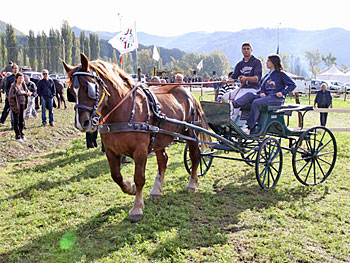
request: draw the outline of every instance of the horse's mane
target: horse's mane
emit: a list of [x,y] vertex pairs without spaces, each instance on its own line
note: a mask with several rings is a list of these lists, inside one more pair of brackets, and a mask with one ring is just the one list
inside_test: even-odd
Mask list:
[[126,72],[121,69],[115,64],[113,64],[99,60],[96,60],[89,63],[92,68],[98,73],[100,77],[103,77],[107,79],[112,83],[114,88],[122,87],[126,84],[130,87],[131,87],[135,84],[133,80]]

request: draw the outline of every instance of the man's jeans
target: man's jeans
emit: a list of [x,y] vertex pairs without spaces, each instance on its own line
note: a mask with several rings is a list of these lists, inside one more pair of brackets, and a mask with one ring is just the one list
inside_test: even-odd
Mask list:
[[42,123],[45,124],[47,123],[46,114],[46,108],[49,112],[49,122],[50,124],[54,122],[53,111],[53,98],[47,98],[41,97],[42,113]]

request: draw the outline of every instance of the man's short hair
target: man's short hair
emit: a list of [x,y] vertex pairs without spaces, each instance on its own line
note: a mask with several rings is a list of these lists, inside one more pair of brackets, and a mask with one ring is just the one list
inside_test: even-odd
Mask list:
[[252,50],[252,46],[251,43],[247,42],[245,42],[242,44],[242,48],[246,46],[249,46]]

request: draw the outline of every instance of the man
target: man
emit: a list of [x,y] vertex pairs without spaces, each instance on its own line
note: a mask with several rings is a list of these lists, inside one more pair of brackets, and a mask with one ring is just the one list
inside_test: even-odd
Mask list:
[[53,99],[56,95],[54,82],[53,81],[48,75],[49,74],[48,70],[44,69],[42,72],[43,76],[43,80],[42,78],[38,83],[37,91],[39,96],[41,100],[42,110],[42,126],[46,126],[47,123],[46,118],[46,108],[49,112],[49,122],[50,126],[54,126],[53,105]]
[[[324,82],[321,86],[321,90],[317,92],[314,102],[314,107],[316,107],[316,103],[318,108],[327,108],[331,107],[332,109],[332,97],[330,91],[327,90],[327,86]],[[320,122],[321,126],[326,126],[326,125],[328,114],[327,112],[321,112],[320,115]]]
[[13,64],[15,64],[11,61],[9,61],[9,64],[3,68],[1,72],[3,73],[6,72],[12,72]]
[[234,72],[228,75],[233,79],[239,79],[241,83],[240,89],[233,92],[236,94],[231,94],[231,97],[235,97],[237,99],[245,94],[249,92],[256,93],[260,87],[259,85],[262,75],[262,64],[260,60],[256,58],[252,55],[253,50],[251,44],[247,42],[242,44],[242,49],[243,59],[236,64]]
[[0,120],[0,125],[4,125],[5,122],[10,112],[10,107],[8,99],[9,91],[13,82],[15,81],[15,77],[18,72],[18,65],[14,64],[12,66],[12,73],[10,76],[6,77],[5,81],[4,90],[6,94],[5,97],[5,104]]
[[34,118],[37,118],[37,113],[35,109],[34,104],[35,99],[37,96],[37,87],[34,82],[30,81],[30,80],[29,76],[25,75],[24,80],[25,83],[28,89],[31,93],[30,100],[27,107],[25,115],[25,119],[29,119],[30,115],[32,114]]
[[179,83],[182,84],[185,82],[183,80],[184,78],[182,74],[176,74],[175,77],[175,83]]

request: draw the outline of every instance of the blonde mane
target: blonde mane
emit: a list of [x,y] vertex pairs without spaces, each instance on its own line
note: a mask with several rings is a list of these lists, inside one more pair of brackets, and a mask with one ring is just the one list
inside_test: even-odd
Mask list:
[[135,84],[133,80],[126,72],[121,69],[115,64],[113,64],[99,60],[96,60],[89,62],[89,65],[97,72],[100,77],[103,77],[107,79],[112,83],[114,88],[118,90],[118,87],[122,87],[126,84],[130,87],[131,87]]

